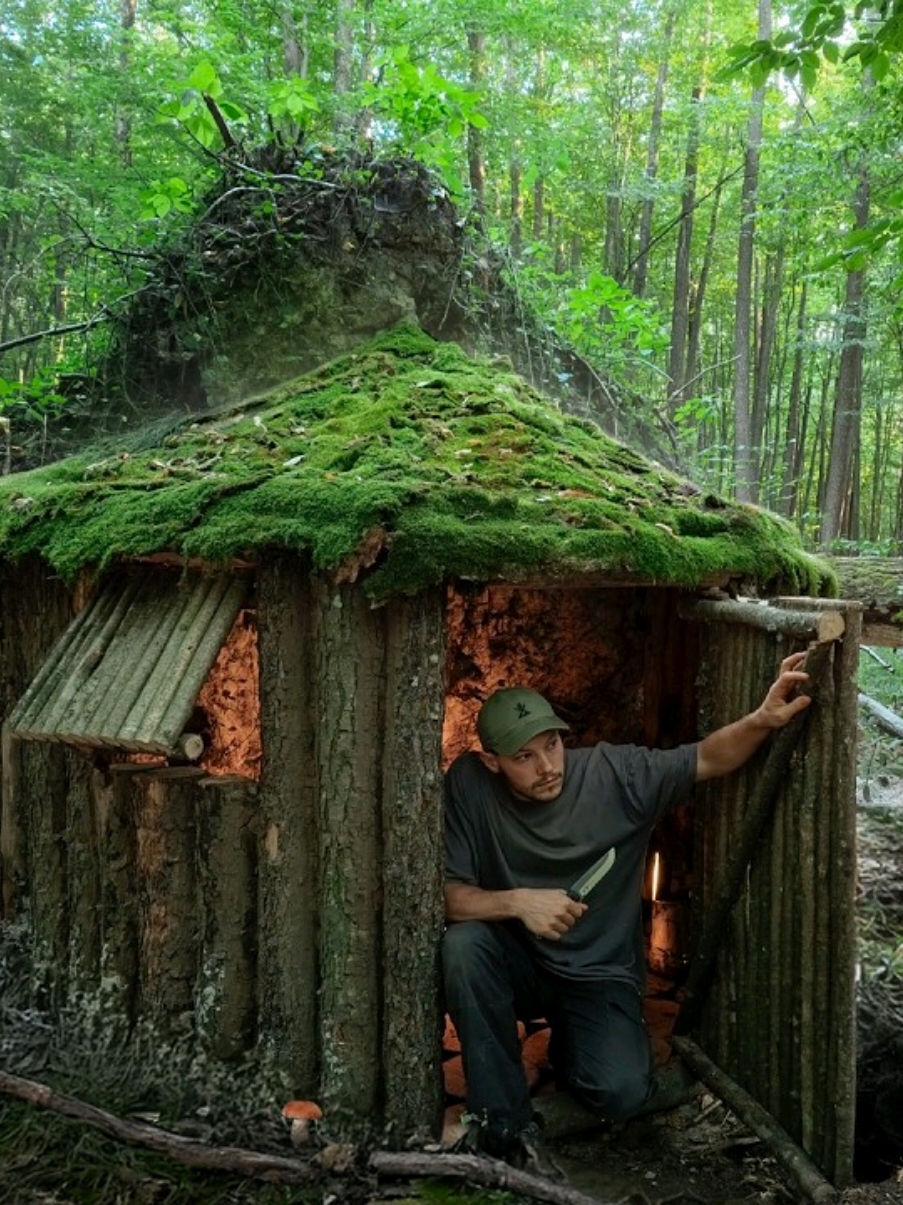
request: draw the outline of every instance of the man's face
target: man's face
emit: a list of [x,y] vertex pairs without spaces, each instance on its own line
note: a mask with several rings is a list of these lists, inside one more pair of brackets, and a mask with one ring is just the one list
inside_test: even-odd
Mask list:
[[557,798],[563,787],[565,751],[559,730],[549,730],[534,737],[516,753],[510,756],[482,752],[480,755],[485,765],[493,772],[502,774],[512,792],[520,799],[539,802],[550,802]]

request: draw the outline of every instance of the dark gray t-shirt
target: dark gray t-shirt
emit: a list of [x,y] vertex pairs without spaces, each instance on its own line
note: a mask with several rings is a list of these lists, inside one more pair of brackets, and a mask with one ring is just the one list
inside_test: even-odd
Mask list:
[[567,889],[612,845],[617,855],[611,870],[587,897],[588,910],[559,941],[540,940],[518,925],[540,964],[568,979],[609,978],[642,986],[645,972],[642,936],[641,892],[650,829],[672,808],[688,798],[695,782],[697,746],[690,744],[668,751],[602,743],[592,747],[566,751],[564,786],[558,798],[550,802],[521,801],[511,793],[501,775],[490,772],[475,753],[465,753],[455,760],[446,774],[446,879],[496,891],[522,887]]

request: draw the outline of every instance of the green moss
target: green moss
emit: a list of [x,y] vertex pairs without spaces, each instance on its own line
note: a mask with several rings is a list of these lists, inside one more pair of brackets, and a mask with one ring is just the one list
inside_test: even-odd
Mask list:
[[453,344],[437,344],[414,327],[402,327],[222,417],[181,427],[150,449],[140,443],[95,457],[83,456],[0,482],[0,552],[12,558],[35,550],[67,577],[86,565],[165,550],[220,562],[269,547],[306,550],[323,570],[338,567],[375,528],[384,532],[385,552],[366,582],[373,597],[416,590],[456,575],[479,578],[576,571],[628,573],[649,581],[691,586],[723,573],[748,575],[767,587],[820,594],[831,586],[823,565],[805,553],[792,526],[770,514],[702,494],[584,422],[564,416],[516,375],[489,361],[473,361]]

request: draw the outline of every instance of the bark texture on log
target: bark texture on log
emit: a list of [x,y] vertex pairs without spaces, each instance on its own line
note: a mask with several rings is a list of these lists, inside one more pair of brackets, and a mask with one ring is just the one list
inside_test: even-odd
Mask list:
[[139,1008],[142,1015],[165,1031],[186,1026],[193,1010],[200,955],[200,913],[196,859],[196,792],[191,780],[167,780],[150,776],[135,780],[136,859],[139,889]]
[[[396,602],[387,617],[386,705],[382,795],[383,865],[383,1051],[386,1121],[397,1134],[430,1136],[439,1128],[442,1104],[440,1065],[441,1030],[438,955],[442,924],[443,847],[441,749],[445,659],[444,598],[439,590]],[[411,1058],[411,1051],[423,1052],[426,1057]]]
[[[7,791],[14,791],[16,797],[5,799],[2,816],[3,884],[4,914],[8,919],[15,913],[18,891],[26,883],[31,903],[35,937],[43,951],[63,967],[67,961],[63,892],[65,851],[65,798],[67,786],[67,769],[63,750],[38,748],[17,741],[9,750],[11,761],[4,778]],[[29,558],[15,565],[4,565],[0,588],[0,714],[7,718],[72,620],[71,596],[62,583],[38,558]]]
[[94,813],[97,821],[99,847],[103,853],[100,870],[100,899],[99,918],[102,935],[100,973],[110,997],[111,1011],[118,1013],[128,1022],[134,1021],[137,1006],[139,921],[137,891],[137,837],[135,829],[132,784],[130,776],[94,774]]
[[[678,1032],[685,1034],[696,1028],[714,970],[714,961],[724,936],[727,915],[739,899],[764,829],[772,814],[780,787],[785,783],[791,759],[809,715],[810,708],[793,718],[789,724],[772,737],[756,783],[745,807],[742,823],[727,857],[720,867],[706,908],[705,925],[695,949],[678,1023]],[[830,682],[831,646],[819,645],[809,652],[803,667],[810,675],[810,682],[803,685],[800,692],[814,696],[819,701],[815,705],[830,706],[832,692],[825,688]]]
[[262,757],[258,817],[259,898],[258,903],[258,988],[261,1040],[279,1052],[281,1064],[287,1067],[293,1091],[304,1098],[318,1092],[317,1017],[319,976],[317,946],[318,905],[317,776],[315,757],[316,709],[313,670],[313,593],[303,561],[287,556],[266,561],[258,575],[258,604]]
[[315,585],[318,736],[316,758],[319,786],[321,1012],[320,1017],[321,1085],[324,1108],[349,1130],[372,1114],[378,1104],[381,887],[380,803],[382,784],[381,741],[384,693],[385,612],[373,610],[360,589],[321,582]]
[[195,994],[197,1030],[215,1056],[228,1060],[249,1047],[255,1034],[256,1011],[257,847],[253,822],[257,790],[255,782],[229,781],[220,785],[210,779],[200,795],[198,850],[206,853],[199,861],[202,926],[200,964]]

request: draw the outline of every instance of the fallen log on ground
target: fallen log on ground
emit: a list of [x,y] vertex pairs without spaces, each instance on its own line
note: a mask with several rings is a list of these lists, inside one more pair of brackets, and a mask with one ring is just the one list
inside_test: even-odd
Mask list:
[[672,1045],[690,1068],[768,1147],[804,1194],[806,1199],[818,1205],[826,1205],[836,1199],[837,1193],[834,1188],[766,1109],[756,1101],[721,1069],[692,1041],[683,1037],[675,1037]]
[[859,704],[874,718],[881,729],[899,739],[903,739],[903,718],[867,694],[860,692],[858,696]]

